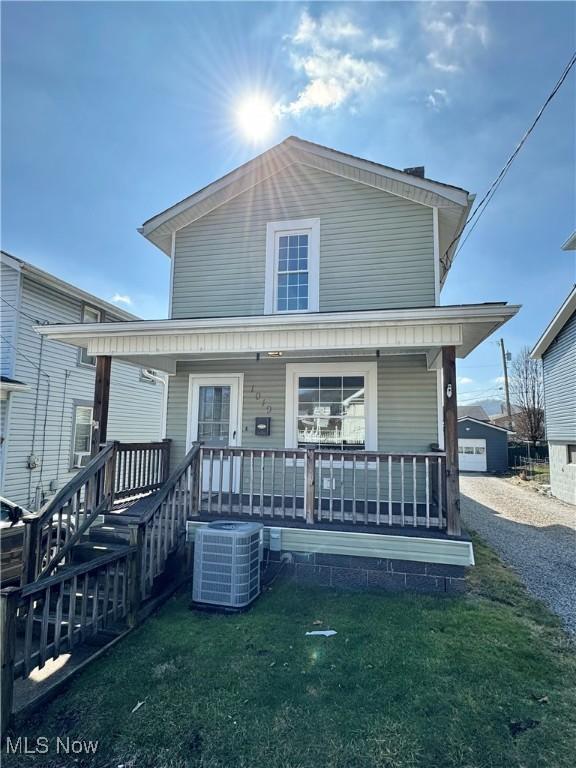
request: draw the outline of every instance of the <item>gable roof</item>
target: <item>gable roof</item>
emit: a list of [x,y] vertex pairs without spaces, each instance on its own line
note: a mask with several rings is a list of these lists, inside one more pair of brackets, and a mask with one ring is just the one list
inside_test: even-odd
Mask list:
[[570,293],[530,353],[531,358],[541,359],[549,347],[561,331],[576,310],[576,286],[575,284]]
[[480,420],[469,416],[465,416],[467,417],[458,418],[458,422],[462,422],[469,421],[490,428],[500,431],[507,432],[511,432],[513,431],[503,427],[499,426],[488,421]]
[[445,279],[457,246],[457,238],[467,218],[474,199],[466,190],[430,179],[418,177],[404,171],[367,160],[292,136],[146,221],[137,231],[171,257],[173,233],[199,219],[244,192],[294,164],[302,164],[367,185],[426,206],[438,209],[439,248],[441,259],[441,284]]
[[3,250],[1,250],[1,259],[3,263],[28,275],[37,282],[51,287],[67,295],[73,296],[82,302],[101,310],[119,320],[139,320],[139,317],[122,309],[55,276]]
[[459,419],[470,417],[480,421],[488,421],[489,417],[487,413],[483,407],[478,405],[472,405],[468,406],[457,406],[458,416]]

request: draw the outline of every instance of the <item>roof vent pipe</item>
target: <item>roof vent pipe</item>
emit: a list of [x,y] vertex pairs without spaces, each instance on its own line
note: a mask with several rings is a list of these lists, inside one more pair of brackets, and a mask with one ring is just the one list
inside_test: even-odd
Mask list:
[[421,178],[425,178],[425,166],[417,166],[415,167],[410,167],[404,168],[404,172],[410,175],[415,176]]

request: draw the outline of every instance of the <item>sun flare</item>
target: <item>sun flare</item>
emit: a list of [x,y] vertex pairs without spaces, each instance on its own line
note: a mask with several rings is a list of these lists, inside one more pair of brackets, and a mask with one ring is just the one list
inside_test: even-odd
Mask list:
[[237,110],[236,114],[238,126],[245,137],[250,140],[256,142],[266,139],[272,132],[275,122],[276,115],[272,102],[262,95],[252,95],[245,98],[240,104]]

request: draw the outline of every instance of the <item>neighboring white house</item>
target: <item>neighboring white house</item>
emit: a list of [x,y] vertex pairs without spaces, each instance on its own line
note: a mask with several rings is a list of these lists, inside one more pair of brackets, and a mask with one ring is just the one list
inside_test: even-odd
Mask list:
[[[569,503],[576,504],[576,285],[570,293],[540,338],[532,351],[531,356],[542,361],[543,367],[546,435],[549,445],[550,479],[552,494]],[[563,247],[576,249],[576,234]]]
[[[0,399],[1,415],[0,494],[29,509],[36,509],[67,482],[89,458],[92,427],[92,408],[94,393],[95,361],[86,351],[44,338],[36,333],[34,327],[49,323],[134,321],[136,317],[22,260],[1,252],[1,288],[0,314],[1,328],[1,370]],[[110,408],[108,437],[128,442],[156,440],[162,438],[164,383],[152,370],[116,361],[113,365],[111,388],[117,394]]]

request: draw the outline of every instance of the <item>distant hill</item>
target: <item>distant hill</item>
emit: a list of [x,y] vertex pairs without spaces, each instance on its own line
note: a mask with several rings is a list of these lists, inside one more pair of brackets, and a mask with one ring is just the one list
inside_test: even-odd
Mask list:
[[505,402],[501,400],[497,399],[486,399],[482,400],[479,400],[472,403],[465,404],[471,406],[479,406],[484,409],[484,410],[488,416],[492,416],[501,414],[505,413]]
[[[502,415],[506,413],[506,408],[505,401],[494,398],[495,399],[487,399],[475,401],[470,403],[466,403],[466,406],[478,406],[482,408],[490,418],[492,416]],[[518,412],[519,408],[512,403],[511,406],[511,412],[514,413]]]

